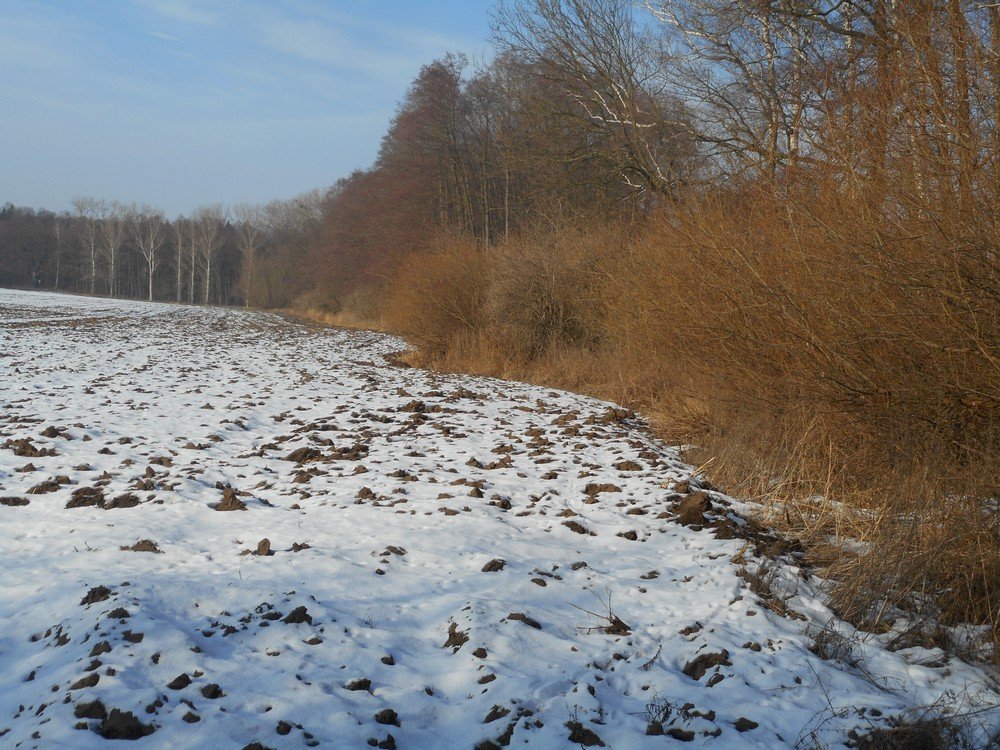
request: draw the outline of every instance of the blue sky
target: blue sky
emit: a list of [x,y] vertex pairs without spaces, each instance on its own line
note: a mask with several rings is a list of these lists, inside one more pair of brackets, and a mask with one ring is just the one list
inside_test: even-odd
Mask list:
[[2,2],[0,24],[0,201],[61,211],[78,195],[161,206],[171,217],[205,203],[261,202],[328,185],[353,169],[370,165],[395,106],[421,65],[450,51],[466,53],[473,61],[487,54],[490,0],[6,0]]

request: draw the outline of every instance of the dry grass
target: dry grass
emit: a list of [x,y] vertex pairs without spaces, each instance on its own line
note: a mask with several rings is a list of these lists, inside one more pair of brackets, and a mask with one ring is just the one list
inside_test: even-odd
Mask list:
[[[903,610],[921,617],[931,638],[941,635],[935,624],[976,623],[1000,634],[1000,460],[1000,275],[994,230],[900,207],[893,219],[823,184],[804,184],[786,192],[763,190],[692,204],[644,227],[564,228],[526,235],[487,251],[453,238],[405,265],[388,295],[385,322],[417,344],[424,362],[452,369],[521,378],[599,395],[641,409],[675,440],[698,445],[692,460],[709,465],[713,479],[734,493],[760,502],[768,519],[803,538],[839,584],[832,599],[841,614],[871,628],[882,628]],[[861,542],[850,554],[841,542]]]

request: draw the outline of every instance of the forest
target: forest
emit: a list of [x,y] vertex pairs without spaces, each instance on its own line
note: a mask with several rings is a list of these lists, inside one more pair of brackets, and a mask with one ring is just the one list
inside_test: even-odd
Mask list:
[[80,197],[66,215],[6,205],[0,212],[0,285],[178,302],[288,309],[334,324],[379,328],[405,336],[413,364],[529,380],[609,398],[640,411],[666,436],[691,448],[690,460],[728,493],[759,503],[761,519],[800,540],[810,561],[836,583],[832,606],[859,627],[876,630],[903,611],[913,618],[915,640],[961,650],[942,625],[973,624],[1000,642],[1000,7],[976,0],[524,0],[496,6],[491,54],[479,65],[453,54],[428,62],[403,95],[374,163],[323,190],[261,206],[209,206],[170,221],[156,209]]

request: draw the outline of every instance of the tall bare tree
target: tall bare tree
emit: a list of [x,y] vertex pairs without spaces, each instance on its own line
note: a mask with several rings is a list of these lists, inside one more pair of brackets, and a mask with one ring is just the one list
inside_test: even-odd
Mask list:
[[148,206],[132,207],[128,212],[129,224],[133,240],[140,254],[146,262],[147,274],[147,299],[152,302],[154,294],[154,274],[160,262],[160,251],[163,246],[166,234],[165,219],[161,211]]
[[[643,4],[663,25],[666,36],[666,65],[672,88],[693,102],[702,119],[698,137],[732,169],[748,166],[760,173],[775,174],[779,167],[795,162],[800,157],[808,107],[817,104],[822,77],[810,74],[811,51],[820,25],[809,22],[808,3],[801,0],[643,0]],[[837,2],[841,7],[851,2]]]
[[63,224],[62,218],[56,215],[53,225],[53,232],[55,243],[54,247],[55,255],[55,271],[53,287],[58,290],[60,281],[61,258],[62,252]]
[[184,217],[178,217],[172,224],[172,233],[175,253],[174,257],[175,265],[175,302],[182,302],[183,277],[185,249],[185,240],[188,236],[190,231],[189,227],[189,223]]
[[256,204],[239,204],[233,208],[233,214],[236,219],[237,243],[242,258],[241,275],[241,282],[245,306],[250,306],[251,298],[256,296],[256,285],[257,257],[264,245],[266,217],[264,208]]
[[632,0],[530,0],[516,4],[502,4],[495,17],[496,32],[513,53],[538,63],[537,72],[566,91],[572,106],[550,113],[570,118],[583,125],[590,134],[576,154],[577,159],[602,161],[633,189],[673,196],[683,179],[686,130],[684,108],[668,89],[655,49],[636,23]]
[[204,270],[203,303],[209,305],[213,264],[216,256],[222,246],[223,240],[222,230],[225,224],[225,213],[221,204],[213,204],[198,208],[192,215],[193,229],[198,253]]
[[103,245],[103,250],[107,261],[108,283],[108,295],[114,297],[118,294],[117,278],[120,255],[126,239],[126,209],[116,201],[109,204],[104,204],[99,223]]
[[95,294],[97,274],[97,261],[100,231],[98,225],[98,218],[103,211],[101,201],[91,197],[81,196],[73,199],[72,204],[78,220],[82,228],[82,235],[89,262],[89,291],[91,295]]

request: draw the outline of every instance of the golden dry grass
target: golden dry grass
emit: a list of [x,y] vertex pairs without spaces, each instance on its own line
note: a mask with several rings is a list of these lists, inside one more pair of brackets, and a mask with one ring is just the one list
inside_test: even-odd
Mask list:
[[1000,278],[994,238],[933,216],[912,212],[894,222],[821,183],[786,191],[762,190],[693,203],[644,226],[565,228],[527,234],[485,251],[453,237],[406,263],[387,293],[385,321],[417,344],[420,361],[451,369],[521,378],[603,396],[643,410],[671,439],[698,445],[691,458],[734,494],[759,501],[767,518],[811,543],[814,556],[839,583],[832,602],[844,616],[877,628],[903,608],[931,623],[987,623],[996,638],[1000,621],[1000,514],[995,503],[1000,480],[997,440],[1000,415]]

